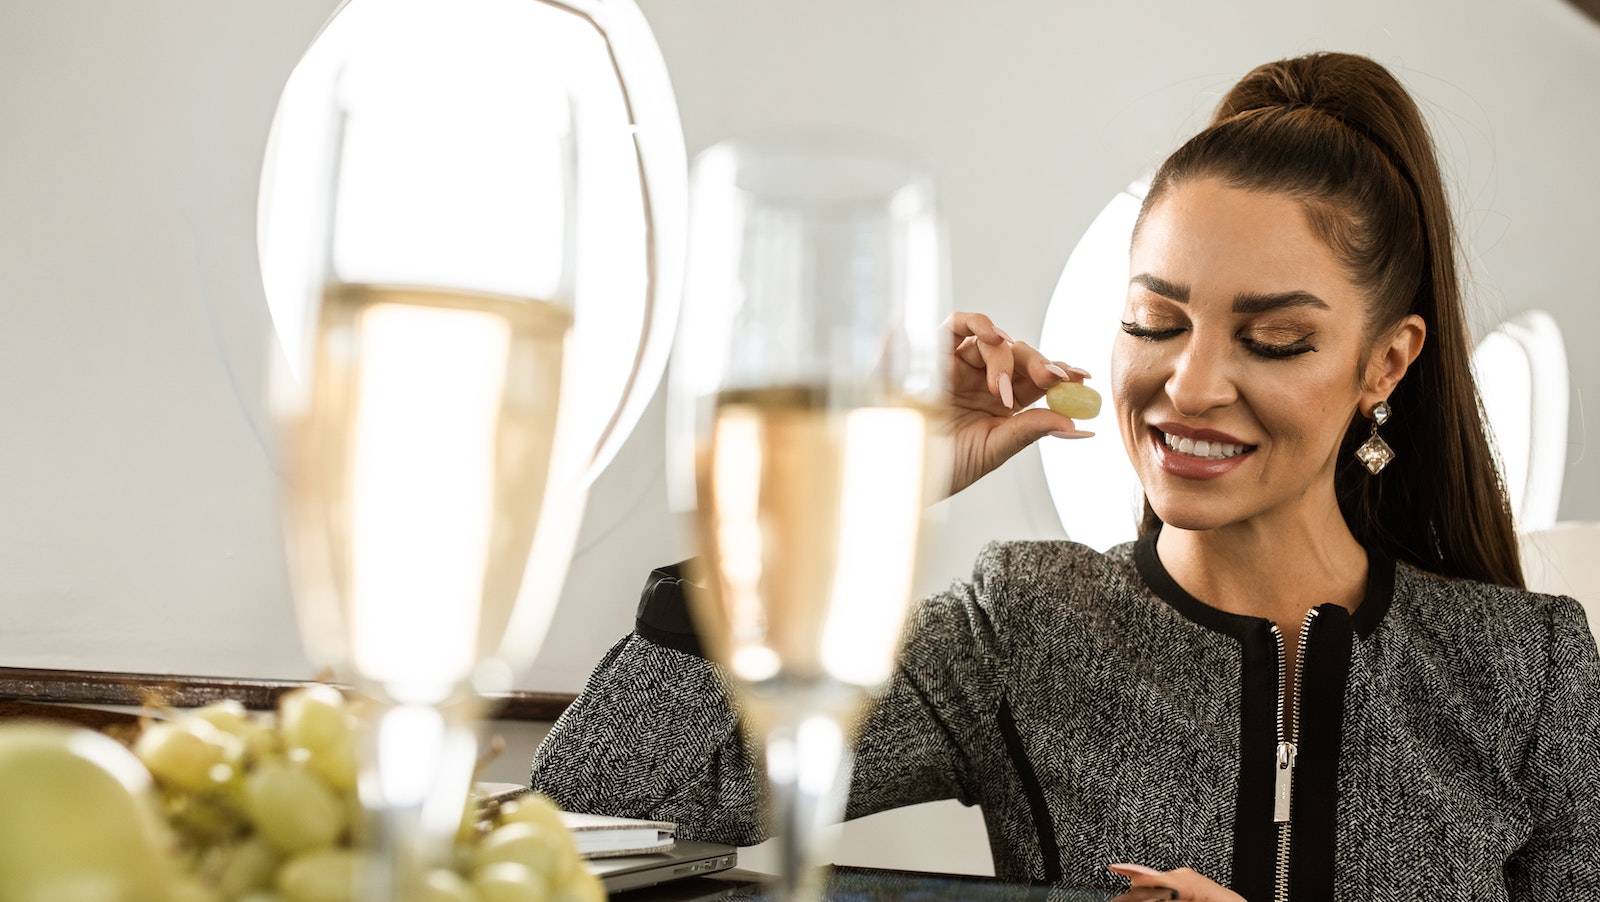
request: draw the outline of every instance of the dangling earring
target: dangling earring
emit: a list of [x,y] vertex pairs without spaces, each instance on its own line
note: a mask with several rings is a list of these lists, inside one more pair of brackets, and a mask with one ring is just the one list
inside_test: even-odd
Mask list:
[[1378,427],[1387,421],[1391,414],[1391,409],[1386,401],[1381,401],[1373,406],[1371,413],[1372,425],[1370,438],[1354,452],[1360,461],[1374,476],[1384,469],[1395,457],[1395,452],[1378,434]]

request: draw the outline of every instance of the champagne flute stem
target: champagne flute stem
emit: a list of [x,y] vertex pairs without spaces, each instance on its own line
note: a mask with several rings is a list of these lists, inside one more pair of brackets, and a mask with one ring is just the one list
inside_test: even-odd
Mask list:
[[453,707],[379,703],[376,715],[370,722],[364,746],[365,761],[360,778],[360,794],[368,816],[366,847],[372,854],[366,859],[360,897],[368,902],[401,902],[421,898],[422,879],[431,867],[447,866],[468,799],[477,744],[472,720],[461,704]]
[[777,839],[780,865],[779,884],[781,902],[816,902],[822,898],[823,882],[819,866],[831,856],[833,829],[842,819],[851,760],[841,724],[834,714],[800,710],[785,713],[771,726],[766,735],[766,756],[772,823]]

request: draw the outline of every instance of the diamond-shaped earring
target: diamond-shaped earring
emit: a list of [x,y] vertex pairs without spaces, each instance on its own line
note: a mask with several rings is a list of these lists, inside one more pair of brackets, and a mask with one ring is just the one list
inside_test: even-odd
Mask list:
[[1395,457],[1394,451],[1378,434],[1378,427],[1389,419],[1392,412],[1386,401],[1379,401],[1371,410],[1372,425],[1370,438],[1354,452],[1360,461],[1374,476],[1384,469]]

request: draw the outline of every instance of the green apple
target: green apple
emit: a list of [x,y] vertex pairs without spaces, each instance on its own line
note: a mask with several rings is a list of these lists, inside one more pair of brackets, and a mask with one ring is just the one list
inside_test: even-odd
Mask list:
[[110,738],[88,730],[46,723],[0,724],[0,902],[148,902],[164,902],[170,895],[172,876],[170,836],[160,816],[149,773],[131,752]]

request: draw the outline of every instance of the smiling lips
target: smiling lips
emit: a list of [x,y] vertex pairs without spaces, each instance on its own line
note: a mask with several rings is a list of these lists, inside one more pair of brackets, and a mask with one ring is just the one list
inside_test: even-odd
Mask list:
[[1202,439],[1198,441],[1187,437],[1180,437],[1167,433],[1163,433],[1163,439],[1168,448],[1183,454],[1210,460],[1219,460],[1233,457],[1245,451],[1249,446],[1218,441],[1212,442]]
[[1257,446],[1229,441],[1227,436],[1207,431],[1182,430],[1188,434],[1180,435],[1161,427],[1152,427],[1150,431],[1159,462],[1163,470],[1179,477],[1191,479],[1213,479],[1236,469]]

